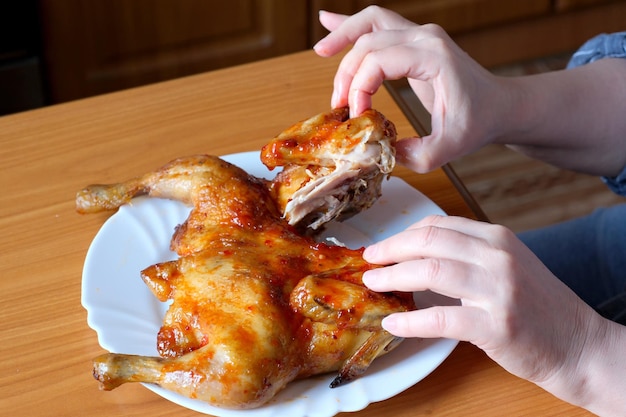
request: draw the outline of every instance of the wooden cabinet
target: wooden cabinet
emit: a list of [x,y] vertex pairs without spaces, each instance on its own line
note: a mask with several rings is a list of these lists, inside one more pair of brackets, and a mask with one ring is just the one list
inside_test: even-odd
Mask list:
[[478,30],[460,33],[453,36],[460,46],[487,68],[559,54],[570,54],[580,47],[586,40],[601,33],[608,33],[626,30],[626,1],[596,0],[567,0],[560,2],[552,1],[553,7],[548,13],[531,18],[508,22],[507,24],[484,27]]
[[[379,1],[357,0],[346,0],[342,1],[330,0],[313,0],[314,8],[351,14],[366,7],[371,4],[375,4],[397,12],[406,18],[417,23],[437,23],[453,34],[468,31],[477,30],[492,25],[500,25],[512,22],[544,15],[550,12],[552,5],[552,0],[405,0],[383,0]],[[314,32],[313,37],[319,37],[321,33]]]
[[[489,68],[552,55],[573,52],[586,40],[599,33],[626,30],[626,1],[622,0],[403,0],[382,0],[378,1],[360,0],[313,0],[314,9],[323,9],[351,14],[371,4],[376,4],[395,11],[417,23],[436,23],[442,26],[462,48],[483,65]],[[318,39],[324,32],[319,25],[312,30],[312,39]]]
[[598,33],[626,30],[626,0],[379,0],[89,0],[39,0],[42,39],[43,71],[50,102],[54,103],[141,85],[280,55],[309,48],[326,33],[318,21],[318,10],[323,9],[350,14],[354,13],[373,3],[396,11],[416,23],[439,23],[472,56],[485,66],[491,67],[575,50],[585,40]]
[[121,89],[275,56],[304,49],[309,45],[307,30],[309,22],[307,2],[284,0],[40,0],[42,21],[43,47],[50,98],[53,103]]
[[554,6],[555,10],[560,12],[578,9],[591,6],[595,6],[604,3],[609,3],[613,0],[554,0]]

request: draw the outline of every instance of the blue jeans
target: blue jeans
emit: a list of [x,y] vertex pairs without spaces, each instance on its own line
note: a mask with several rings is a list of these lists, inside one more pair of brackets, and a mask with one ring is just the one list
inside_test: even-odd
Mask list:
[[626,325],[626,203],[612,207],[599,209],[587,216],[546,227],[521,233],[518,236],[556,276],[572,289],[577,295],[607,318]]

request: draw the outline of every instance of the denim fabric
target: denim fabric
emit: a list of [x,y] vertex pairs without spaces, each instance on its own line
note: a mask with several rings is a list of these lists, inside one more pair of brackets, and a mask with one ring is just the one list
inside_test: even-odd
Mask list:
[[619,195],[626,196],[626,166],[618,176],[614,177],[602,177],[602,179],[607,186],[615,193]]
[[602,34],[590,39],[575,52],[568,63],[567,68],[572,68],[596,61],[605,58],[626,58],[626,32],[618,32],[620,33]]
[[616,312],[606,312],[614,316],[626,311],[626,203],[611,207],[599,209],[587,216],[535,230],[519,233],[519,237],[540,259],[550,270],[593,308],[610,310],[617,307],[606,301],[613,300],[623,307]]
[[[519,233],[520,239],[534,252],[547,267],[586,302],[604,316],[619,323],[626,325],[626,203],[608,208],[602,208],[587,216],[540,229]],[[587,41],[572,57],[568,65],[568,69],[604,58],[626,58],[626,32],[611,34],[602,34]],[[612,191],[620,195],[626,196],[626,166],[621,174],[613,178],[601,178]]]

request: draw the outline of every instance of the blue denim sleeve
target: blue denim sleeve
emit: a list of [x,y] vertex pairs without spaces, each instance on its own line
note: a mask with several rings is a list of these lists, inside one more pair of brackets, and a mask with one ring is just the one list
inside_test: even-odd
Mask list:
[[626,32],[619,32],[610,34],[601,34],[589,40],[581,46],[579,50],[575,52],[568,63],[567,68],[572,68],[596,61],[605,58],[626,58]]
[[[626,32],[620,32],[609,34],[601,34],[587,41],[578,51],[574,53],[569,62],[567,68],[572,68],[596,61],[605,58],[626,58]],[[602,179],[612,191],[619,195],[626,196],[626,165],[622,171],[617,177],[603,177]]]
[[602,177],[603,182],[615,193],[622,196],[626,196],[626,166],[618,176],[614,177]]

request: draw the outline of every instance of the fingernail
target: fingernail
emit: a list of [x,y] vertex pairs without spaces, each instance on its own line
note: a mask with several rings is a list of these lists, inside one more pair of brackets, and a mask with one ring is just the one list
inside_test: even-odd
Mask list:
[[392,333],[397,330],[398,326],[398,323],[397,318],[393,315],[391,315],[384,318],[383,319],[381,323],[382,327],[389,332]]
[[369,245],[371,246],[366,247],[363,253],[363,257],[366,261],[374,259],[378,249],[376,244]]
[[369,288],[374,282],[375,284],[375,272],[372,270],[368,271],[365,271],[362,276],[362,281],[365,286]]
[[356,107],[354,104],[353,94],[354,94],[352,90],[349,90],[348,95],[349,116],[351,118],[357,117],[356,116]]
[[[358,117],[362,113],[362,109],[357,105],[350,105],[350,118],[354,118]],[[353,99],[352,101],[354,101]]]
[[337,108],[338,96],[339,96],[337,90],[335,89],[332,94],[331,99],[331,108]]
[[362,281],[364,285],[368,288],[373,291],[382,291],[389,290],[385,286],[384,281],[385,283],[385,278],[382,269],[375,269],[369,270],[363,273],[362,277]]

